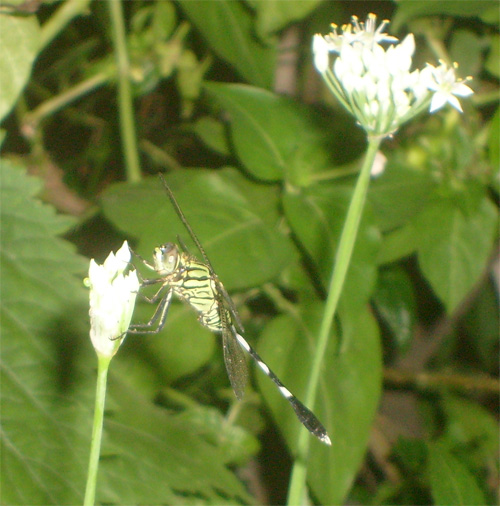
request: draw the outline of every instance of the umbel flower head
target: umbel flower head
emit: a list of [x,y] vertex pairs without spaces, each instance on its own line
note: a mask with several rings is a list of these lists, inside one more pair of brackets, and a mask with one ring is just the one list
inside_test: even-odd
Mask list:
[[[456,96],[467,97],[473,93],[464,80],[456,79],[455,67],[449,69],[443,61],[437,68],[429,64],[424,69],[410,71],[415,45],[413,34],[408,34],[400,44],[397,38],[383,32],[389,21],[383,21],[377,28],[375,15],[370,13],[365,23],[358,21],[357,17],[352,16],[352,24],[344,25],[341,34],[337,34],[337,26],[333,24],[331,33],[325,36],[316,33],[313,39],[314,64],[337,99],[356,117],[359,123],[369,135],[386,136],[391,135],[404,123],[427,107],[433,112],[449,103],[458,110],[463,111]],[[330,54],[336,55],[332,66]],[[389,47],[385,49],[380,43],[388,43]]]
[[111,357],[115,354],[124,338],[130,323],[134,308],[137,294],[140,284],[135,269],[124,276],[124,271],[128,268],[131,256],[126,240],[116,254],[110,253],[103,265],[97,264],[92,258],[90,262],[89,275],[85,282],[90,288],[90,313],[91,326],[90,335],[92,343],[97,353],[104,356]]

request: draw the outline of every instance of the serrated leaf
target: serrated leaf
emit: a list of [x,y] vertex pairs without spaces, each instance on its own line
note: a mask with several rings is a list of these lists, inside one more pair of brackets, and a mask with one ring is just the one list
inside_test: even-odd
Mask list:
[[[12,505],[41,504],[67,505],[82,504],[85,486],[94,396],[96,359],[88,335],[88,296],[81,281],[89,263],[76,255],[74,247],[55,236],[74,224],[74,220],[58,215],[51,207],[31,198],[42,186],[36,179],[27,177],[7,162],[2,162],[0,191],[2,234],[0,253],[2,275],[1,320],[2,350],[1,366],[2,424],[2,449],[1,503]],[[201,498],[210,504],[245,502],[249,499],[240,482],[225,465],[225,457],[218,448],[218,442],[206,443],[197,424],[178,420],[129,389],[111,375],[108,388],[108,409],[104,427],[104,449],[98,481],[98,500],[120,504],[169,503],[176,504],[199,504]]]
[[218,105],[229,114],[229,121],[232,140],[236,153],[247,170],[255,177],[267,181],[278,181],[285,179],[296,185],[307,186],[313,174],[333,165],[332,156],[332,140],[325,121],[311,109],[288,98],[277,95],[265,90],[244,85],[206,83],[205,88]]
[[451,504],[456,505],[480,505],[487,504],[483,493],[479,487],[475,478],[463,463],[455,457],[447,450],[445,446],[439,443],[429,444],[429,452],[428,471],[430,480],[432,497],[433,496],[435,505],[447,506]]
[[476,204],[464,209],[454,201],[445,199],[427,207],[415,220],[418,237],[418,261],[423,273],[449,313],[453,311],[475,284],[483,272],[492,249],[498,223],[496,208],[486,195]]
[[64,394],[71,385],[72,366],[78,359],[80,325],[76,314],[87,318],[88,305],[82,281],[83,275],[88,264],[75,254],[75,247],[55,236],[74,224],[74,220],[56,214],[54,209],[32,198],[40,190],[41,184],[37,179],[26,177],[21,168],[2,160],[0,192],[2,233],[0,256],[2,279],[1,318],[2,352],[1,366],[2,424],[2,480],[1,491],[3,504],[73,504],[80,501],[85,469],[81,464],[80,457],[87,447],[79,436],[79,431],[89,427],[80,418],[80,411],[69,409]]
[[[324,288],[328,286],[339,241],[345,218],[352,194],[352,186],[339,186],[325,183],[320,185],[311,186],[300,193],[296,193],[292,191],[286,192],[283,197],[283,204],[286,216],[294,233],[300,240],[303,246],[315,263]],[[380,237],[369,209],[365,208],[342,294],[342,299],[352,305],[364,305],[373,291],[377,272],[376,260]]]
[[30,76],[33,63],[36,57],[40,41],[40,29],[36,16],[16,16],[0,14],[0,121],[6,116],[15,104]]
[[137,504],[200,504],[224,504],[247,503],[250,499],[244,488],[231,471],[227,469],[225,451],[218,441],[210,441],[206,438],[207,426],[201,427],[184,415],[172,416],[140,397],[120,382],[112,382],[110,387],[117,400],[112,404],[114,415],[110,415],[105,422],[105,442],[102,452],[99,481],[98,500],[102,503]]
[[276,49],[272,46],[266,46],[258,41],[255,36],[251,12],[239,2],[228,0],[220,0],[213,2],[191,0],[187,2],[179,2],[178,5],[208,42],[212,49],[222,58],[231,64],[241,76],[251,83],[264,88],[270,88],[273,80],[276,54]]
[[[381,350],[377,326],[372,316],[365,310],[356,312],[356,319],[342,317],[342,341],[339,349],[333,332],[324,357],[320,383],[314,408],[309,406],[326,427],[333,444],[329,448],[313,438],[308,460],[308,480],[314,494],[320,504],[342,504],[355,478],[364,455],[372,422],[376,410],[381,389]],[[296,317],[284,316],[278,317],[268,324],[260,337],[258,349],[262,357],[286,385],[298,398],[303,400],[324,305],[308,303]],[[267,377],[257,372],[259,386],[289,446],[294,450],[299,430],[303,428],[291,408]]]
[[[249,182],[231,169],[214,172],[200,170],[170,174],[167,179],[189,222],[202,243],[215,270],[226,289],[245,288],[258,285],[278,276],[289,262],[293,249],[288,239],[275,228],[278,221],[278,194],[276,189],[268,186],[259,186]],[[103,208],[106,215],[114,224],[126,233],[139,238],[138,252],[146,258],[150,258],[154,247],[167,242],[175,242],[178,234],[187,245],[191,253],[201,259],[183,225],[175,213],[158,178],[153,177],[136,185],[119,184],[109,188],[103,196]]]

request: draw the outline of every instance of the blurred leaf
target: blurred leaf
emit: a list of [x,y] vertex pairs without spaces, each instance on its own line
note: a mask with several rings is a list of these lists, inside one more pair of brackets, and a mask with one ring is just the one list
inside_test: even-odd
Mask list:
[[434,504],[443,506],[456,505],[462,505],[466,506],[475,505],[482,505],[486,504],[485,498],[483,493],[479,487],[475,478],[461,461],[456,458],[446,449],[444,445],[437,443],[431,443],[429,446],[429,455],[428,470],[430,481],[432,495],[434,499]]
[[230,149],[224,124],[209,116],[205,116],[198,119],[193,126],[193,130],[202,140],[205,144],[217,153],[223,156],[230,156]]
[[498,25],[498,3],[494,0],[476,0],[473,2],[437,2],[433,0],[422,0],[418,2],[410,0],[399,0],[396,14],[393,18],[391,24],[391,32],[396,33],[400,30],[403,24],[420,16],[446,15],[454,17],[477,17],[487,22]]
[[222,58],[231,64],[246,81],[260,87],[268,88],[272,86],[276,54],[275,48],[271,46],[266,46],[257,40],[254,31],[254,21],[250,11],[239,2],[228,0],[219,0],[215,2],[209,2],[201,0],[177,1],[177,5],[181,8],[207,41],[210,47]]
[[500,36],[497,34],[492,34],[491,37],[491,43],[485,64],[485,69],[492,75],[498,79],[500,76]]
[[[293,248],[288,239],[276,229],[278,219],[278,192],[270,186],[259,186],[249,182],[233,170],[226,169],[215,172],[194,170],[170,174],[167,179],[189,222],[202,243],[215,270],[227,289],[241,289],[259,285],[278,276],[291,259]],[[154,247],[169,241],[175,241],[178,234],[194,256],[201,257],[175,212],[158,177],[152,177],[136,185],[118,184],[108,188],[102,197],[103,210],[107,218],[125,233],[139,238],[138,252],[146,259],[150,259]]]
[[458,63],[457,75],[462,78],[469,76],[476,76],[481,73],[484,63],[484,40],[474,32],[465,29],[459,30],[458,29],[453,32],[449,52],[451,60]]
[[377,262],[380,265],[388,264],[399,260],[412,254],[416,251],[417,247],[415,228],[411,222],[406,225],[399,228],[382,236],[382,241],[380,249],[378,253]]
[[[312,186],[299,193],[291,191],[286,192],[283,197],[283,204],[286,216],[294,233],[300,240],[302,245],[314,261],[320,275],[323,286],[325,290],[329,283],[340,236],[352,194],[352,186],[339,186],[325,183]],[[364,305],[373,292],[377,273],[376,262],[377,253],[380,237],[369,208],[365,208],[348,272],[342,294],[342,299],[349,304]]]
[[332,145],[331,134],[324,120],[310,108],[286,98],[261,89],[243,85],[208,83],[204,86],[210,94],[223,109],[229,113],[229,123],[233,144],[237,154],[244,166],[254,177],[267,181],[278,181],[284,179],[295,185],[304,186],[310,183],[311,175],[332,166]]
[[491,178],[491,182],[498,196],[500,193],[500,171],[497,169],[500,165],[500,144],[497,142],[500,137],[500,108],[497,108],[495,113],[490,122],[488,145],[488,149],[489,161],[492,169]]
[[495,283],[491,277],[484,283],[484,287],[476,296],[473,304],[464,319],[463,325],[469,337],[469,346],[472,346],[479,357],[485,371],[494,375],[499,369],[499,353],[498,355],[499,341],[500,317],[498,309],[498,305],[499,301]]
[[425,206],[433,196],[436,184],[427,172],[420,172],[408,168],[401,164],[392,163],[387,166],[385,172],[371,183],[368,199],[372,206],[379,225],[383,232],[391,231],[405,224]]
[[[322,376],[313,410],[328,430],[333,446],[328,447],[313,439],[308,462],[308,481],[320,504],[341,504],[353,482],[363,458],[381,390],[381,351],[377,327],[373,318],[367,310],[358,311],[356,321],[350,318],[342,321],[342,342],[340,351],[333,333],[323,361]],[[324,305],[308,303],[297,317],[285,316],[278,317],[267,325],[259,341],[259,353],[285,384],[299,399],[303,400]],[[303,429],[294,412],[272,384],[263,374],[258,374],[258,382],[268,404],[290,447],[295,448],[299,430]]]
[[269,0],[265,2],[257,0],[245,0],[250,4],[257,14],[256,29],[261,39],[266,39],[276,32],[284,28],[293,22],[304,18],[318,6],[324,0],[303,0],[300,2],[295,1]]
[[8,114],[14,105],[29,79],[40,41],[40,29],[36,16],[13,16],[5,14],[0,14],[0,121]]
[[449,199],[443,199],[427,207],[415,220],[418,237],[418,260],[423,273],[447,309],[448,313],[452,312],[472,288],[484,271],[488,259],[491,253],[497,230],[498,220],[496,209],[486,195],[476,205],[472,205],[465,209]]
[[446,426],[446,433],[450,445],[462,445],[467,447],[467,451],[469,458],[473,454],[477,455],[482,461],[477,463],[485,467],[488,461],[494,461],[498,459],[499,438],[498,427],[498,422],[492,414],[476,402],[454,395],[445,395],[442,404],[445,412],[447,421]]
[[388,269],[383,269],[379,274],[377,286],[373,299],[377,311],[381,316],[388,327],[398,347],[403,352],[407,349],[413,336],[416,319],[416,303],[412,287],[412,283],[410,278],[406,272],[401,268],[396,266]]

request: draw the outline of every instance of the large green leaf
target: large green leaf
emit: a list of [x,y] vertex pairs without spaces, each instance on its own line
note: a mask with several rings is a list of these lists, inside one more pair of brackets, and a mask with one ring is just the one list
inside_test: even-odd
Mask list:
[[85,469],[80,461],[87,450],[86,441],[79,436],[80,432],[90,428],[87,420],[81,420],[79,411],[72,412],[68,407],[68,394],[71,388],[71,379],[81,346],[79,335],[81,324],[77,315],[86,319],[85,294],[82,281],[74,276],[78,271],[82,276],[86,267],[82,259],[75,254],[75,248],[55,236],[67,230],[75,221],[58,215],[52,208],[33,199],[33,195],[41,189],[40,181],[25,175],[21,168],[2,160],[0,191],[2,235],[0,244],[2,283],[1,313],[2,357],[1,361],[2,407],[2,504],[73,504],[80,501]]
[[36,57],[40,39],[40,29],[36,16],[14,16],[0,13],[0,121],[4,118],[13,107],[29,78],[33,63]]
[[[277,277],[290,260],[293,248],[287,238],[277,230],[278,214],[278,194],[275,188],[251,184],[233,170],[214,171],[194,170],[169,175],[167,179],[187,218],[205,249],[219,277],[227,289],[244,288],[258,285]],[[166,242],[175,242],[177,234],[186,243],[191,253],[200,258],[187,232],[174,211],[158,178],[152,177],[137,185],[119,184],[112,187],[103,195],[102,201],[105,214],[114,224],[126,233],[141,239],[137,250],[149,260],[154,247]]]
[[178,4],[217,54],[232,65],[248,82],[264,88],[270,88],[273,81],[276,53],[275,47],[265,45],[256,39],[253,27],[253,18],[251,12],[243,6],[241,2],[229,0],[220,0],[213,2],[192,0],[178,2]]
[[[292,190],[285,193],[283,197],[283,203],[286,216],[294,233],[300,240],[304,248],[313,259],[325,290],[329,283],[340,236],[352,194],[352,187],[326,184],[312,186],[298,193]],[[342,299],[352,305],[363,305],[368,299],[374,288],[377,270],[376,260],[380,237],[369,209],[365,208],[348,272],[342,294]]]
[[[81,281],[89,264],[76,254],[73,246],[55,236],[74,224],[74,220],[59,215],[50,207],[32,198],[42,185],[35,179],[29,178],[7,162],[2,162],[0,189],[2,235],[0,254],[2,278],[1,317],[2,352],[1,362],[2,446],[1,503],[12,505],[82,504],[90,440],[95,381],[96,358],[88,337],[88,297]],[[249,499],[240,482],[226,466],[227,458],[218,439],[221,429],[203,427],[186,417],[180,419],[154,406],[131,388],[132,383],[119,367],[129,386],[111,375],[108,390],[108,408],[104,429],[104,448],[98,483],[98,501],[121,504],[158,503],[190,504],[203,502],[214,504],[244,502]],[[113,360],[120,361],[121,351]]]
[[[340,349],[333,331],[328,349],[323,358],[323,367],[314,412],[326,427],[332,441],[332,447],[324,446],[312,436],[308,465],[308,480],[314,494],[321,504],[341,504],[354,480],[364,455],[373,418],[377,407],[381,389],[381,350],[376,322],[367,310],[362,310],[347,318],[341,318],[342,340]],[[287,315],[275,319],[265,327],[259,341],[259,353],[293,393],[303,400],[323,310],[323,304],[309,302],[294,318]],[[302,428],[293,411],[268,378],[257,372],[260,387],[291,449],[295,449],[299,429]]]
[[418,260],[423,273],[445,306],[448,312],[452,312],[472,288],[484,271],[487,260],[491,253],[498,226],[498,215],[495,207],[486,195],[477,202],[466,205],[465,198],[462,206],[452,199],[443,199],[427,207],[415,220],[418,237]]
[[312,175],[333,165],[332,152],[333,152],[331,130],[325,120],[311,109],[288,98],[277,95],[265,90],[245,85],[206,83],[205,88],[220,107],[229,114],[229,122],[232,140],[236,153],[247,170],[256,178],[268,181],[278,181],[284,179],[295,185],[305,186],[309,183]]

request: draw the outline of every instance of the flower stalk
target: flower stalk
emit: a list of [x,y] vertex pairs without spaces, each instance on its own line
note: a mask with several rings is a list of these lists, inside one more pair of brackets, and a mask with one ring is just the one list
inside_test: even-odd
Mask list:
[[124,276],[124,271],[128,268],[131,254],[126,241],[116,254],[110,253],[103,265],[98,265],[92,258],[89,269],[89,276],[84,282],[90,289],[90,318],[91,324],[90,337],[98,358],[98,367],[94,415],[87,481],[84,502],[84,506],[92,506],[95,502],[96,485],[103,428],[107,378],[110,362],[124,340],[134,309],[135,301],[140,285],[135,269]]
[[[429,64],[422,70],[411,70],[415,42],[413,34],[408,34],[402,42],[384,32],[389,21],[383,21],[377,28],[375,15],[371,13],[363,24],[353,15],[351,24],[344,25],[338,34],[336,25],[332,24],[331,33],[325,36],[318,34],[313,37],[314,64],[330,90],[339,101],[354,117],[367,134],[368,147],[363,166],[359,175],[349,207],[336,254],[323,316],[305,398],[306,405],[314,406],[323,358],[327,347],[331,328],[351,259],[366,199],[371,174],[375,175],[378,149],[385,138],[391,136],[405,123],[427,108],[433,113],[448,103],[458,111],[463,112],[457,96],[466,97],[474,92],[465,84],[470,78],[463,80],[456,78],[456,65],[449,67],[442,61],[438,67]],[[292,472],[287,503],[291,505],[306,504],[306,473],[310,439],[306,431],[301,431],[298,439],[297,454]],[[332,445],[336,446],[336,438],[331,427]],[[389,44],[387,49],[381,44]]]

